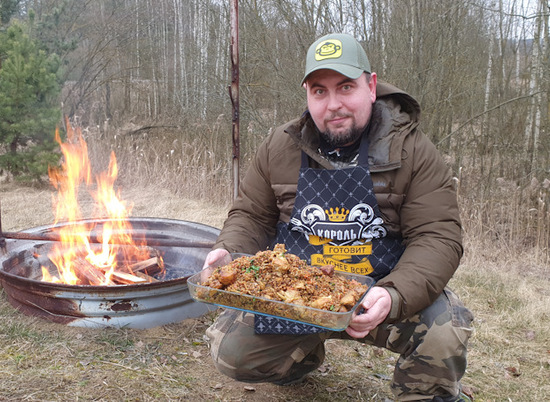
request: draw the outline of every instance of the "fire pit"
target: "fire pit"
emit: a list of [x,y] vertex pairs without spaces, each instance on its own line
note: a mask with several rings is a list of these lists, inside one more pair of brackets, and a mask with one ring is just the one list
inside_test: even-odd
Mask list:
[[[63,155],[61,167],[49,167],[49,179],[58,194],[53,198],[54,224],[14,233],[2,232],[0,215],[0,281],[11,304],[26,314],[42,317],[58,323],[90,327],[106,326],[148,328],[200,315],[207,311],[207,306],[193,302],[187,287],[187,278],[201,269],[205,258],[219,233],[218,229],[192,222],[152,218],[130,218],[131,205],[120,199],[120,191],[115,190],[114,185],[118,172],[115,154],[111,153],[108,169],[96,175],[94,181],[86,143],[79,129],[73,130],[67,119],[67,143],[62,143],[58,129],[56,139]],[[93,218],[84,219],[80,203],[79,190],[84,187],[95,202]]]
[[[100,285],[75,285],[42,281],[42,268],[45,264],[45,257],[57,243],[54,234],[69,223],[62,223],[25,230],[5,240],[5,251],[0,253],[0,281],[9,302],[24,314],[41,317],[53,322],[82,327],[125,327],[142,329],[181,321],[186,318],[196,317],[208,312],[209,306],[192,301],[187,286],[187,278],[201,269],[207,253],[219,233],[218,229],[206,225],[185,221],[154,218],[129,218],[133,234],[147,239],[147,246],[155,249],[162,259],[164,271],[152,276],[152,282],[141,282],[130,284],[104,286]],[[92,219],[79,222],[93,225],[92,237],[102,232],[104,226],[113,220],[107,219]]]

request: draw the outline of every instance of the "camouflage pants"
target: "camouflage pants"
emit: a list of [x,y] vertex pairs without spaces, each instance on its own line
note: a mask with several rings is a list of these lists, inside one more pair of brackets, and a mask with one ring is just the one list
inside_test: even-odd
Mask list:
[[458,395],[460,391],[460,380],[466,370],[466,354],[467,342],[472,332],[471,323],[473,316],[452,291],[446,289],[433,304],[410,318],[394,324],[381,324],[366,337],[362,339],[351,338],[346,332],[328,332],[306,335],[258,335],[254,333],[254,315],[233,310],[225,310],[207,331],[214,363],[220,372],[239,381],[252,382],[271,382],[277,384],[290,384],[322,365],[325,357],[324,341],[329,338],[352,340],[385,348],[400,355],[395,367],[391,387],[396,398],[401,401],[430,400],[435,396],[449,397]]

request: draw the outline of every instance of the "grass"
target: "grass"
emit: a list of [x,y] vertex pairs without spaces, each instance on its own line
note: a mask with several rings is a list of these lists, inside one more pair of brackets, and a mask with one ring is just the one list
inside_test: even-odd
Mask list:
[[[243,384],[222,376],[213,367],[203,335],[215,314],[146,330],[120,329],[84,329],[55,324],[18,313],[0,293],[0,400],[55,401],[156,401],[160,400],[227,401],[391,401],[389,384],[397,356],[385,350],[361,345],[355,342],[327,341],[327,360],[304,384],[292,387],[279,387],[268,384]],[[465,255],[450,285],[475,315],[475,331],[469,346],[469,366],[463,382],[465,389],[477,401],[550,401],[550,269],[548,261],[548,223],[540,223],[548,207],[538,202],[535,217],[532,206],[524,205],[516,193],[506,191],[509,208],[495,209],[495,199],[485,200],[481,207],[461,189],[465,235]],[[230,194],[227,174],[212,154],[202,153],[192,163],[209,164],[209,169],[191,170],[191,163],[181,163],[182,182],[167,173],[160,157],[170,150],[156,149],[158,158],[135,159],[124,154],[120,170],[129,169],[142,179],[125,179],[121,197],[133,203],[132,215],[189,220],[221,228],[227,211]],[[50,189],[24,188],[2,181],[0,188],[3,230],[19,230],[53,222]],[[529,229],[522,235],[518,217],[527,209],[531,210]],[[190,149],[188,145],[175,149],[181,161]],[[83,206],[85,212],[92,211],[87,200]]]
[[464,383],[471,386],[478,401],[538,401],[547,400],[550,396],[550,386],[546,384],[550,378],[550,315],[547,307],[550,303],[550,271],[547,266],[541,270],[545,275],[534,275],[523,268],[528,260],[532,262],[532,254],[525,250],[517,253],[513,260],[506,254],[499,253],[499,248],[489,244],[479,245],[469,239],[469,250],[451,283],[463,300],[475,313],[475,332],[470,342],[469,353],[470,364]]

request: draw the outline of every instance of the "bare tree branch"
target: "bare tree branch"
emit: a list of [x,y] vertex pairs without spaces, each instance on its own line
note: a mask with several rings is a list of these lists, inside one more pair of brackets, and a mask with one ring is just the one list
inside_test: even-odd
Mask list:
[[517,97],[507,100],[474,116],[463,123],[457,128],[447,135],[440,140],[436,145],[439,145],[446,140],[451,137],[459,131],[464,127],[480,117],[485,115],[510,103],[520,100],[533,97],[538,94],[539,94],[545,91],[537,91],[537,92],[530,94]]

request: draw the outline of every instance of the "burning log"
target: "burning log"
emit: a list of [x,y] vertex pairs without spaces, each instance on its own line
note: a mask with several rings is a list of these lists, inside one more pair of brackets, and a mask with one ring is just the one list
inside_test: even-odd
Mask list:
[[114,270],[111,274],[111,279],[116,282],[120,282],[123,284],[144,283],[149,282],[145,278],[130,274]]
[[153,276],[164,272],[164,263],[159,251],[150,247],[146,247],[142,250],[144,259],[136,262],[129,261],[125,258],[123,253],[119,254],[115,262],[110,265],[97,265],[88,259],[81,249],[73,253],[71,271],[63,271],[53,268],[54,262],[60,255],[64,254],[64,250],[58,250],[52,254],[50,253],[48,257],[37,255],[33,256],[38,259],[42,274],[34,275],[30,278],[40,281],[70,283],[81,285],[97,285],[104,286],[147,283],[158,282],[159,280]]
[[164,264],[162,259],[159,255],[148,259],[131,264],[128,267],[129,271],[136,275],[139,273],[144,273],[148,276],[153,276],[161,272],[164,268]]
[[102,281],[106,282],[105,285],[112,285],[114,284],[112,280],[105,276],[105,273],[99,269],[82,257],[77,257],[75,262],[79,268],[73,272],[75,273],[84,284],[94,284],[99,282],[97,281]]
[[[76,280],[82,284],[94,284],[101,283],[105,285],[114,285],[115,283],[106,276],[104,271],[96,267],[83,257],[80,256],[75,258],[75,263],[78,267],[78,269],[73,271]],[[42,273],[30,279],[52,282],[64,282],[69,278],[64,278],[62,274],[58,271],[54,273],[51,272],[51,268],[46,266],[42,265]]]
[[[155,282],[159,281],[152,276],[161,273],[164,269],[163,261],[156,249],[149,248],[149,254],[155,254],[153,257],[129,264],[124,261],[113,268],[109,267],[99,268],[101,272],[101,277],[108,277],[112,285],[113,284],[134,284]],[[97,272],[97,268],[87,262],[78,269],[84,271],[88,270],[90,264]],[[97,277],[95,281],[90,281],[90,284],[97,283]],[[91,269],[92,273],[92,276],[96,274]]]
[[130,264],[126,267],[129,272],[128,273],[115,270],[112,273],[113,279],[129,284],[137,283],[158,282],[153,276],[163,271],[164,269],[163,259],[158,255],[158,251],[151,249],[153,253],[157,254],[155,256],[145,260],[140,261]]
[[135,275],[146,280],[146,282],[150,283],[154,282],[158,282],[160,281],[152,276],[145,274],[141,272],[136,272]]
[[131,272],[137,272],[141,271],[146,270],[155,266],[159,267],[159,258],[160,257],[156,256],[146,260],[140,261],[132,264],[128,267]]
[[[97,284],[100,279],[104,281],[103,285],[110,286],[114,285],[148,283],[159,282],[159,280],[150,275],[139,271],[132,274],[113,269],[109,276],[108,269],[102,270],[95,267],[83,258],[80,258],[78,262],[81,264],[79,268],[76,272],[79,279],[83,285]],[[29,278],[36,280],[48,280],[45,278],[53,278],[57,273],[53,274],[45,266],[43,268],[42,274]],[[157,272],[161,272],[157,265]],[[153,258],[149,260],[157,260]]]

